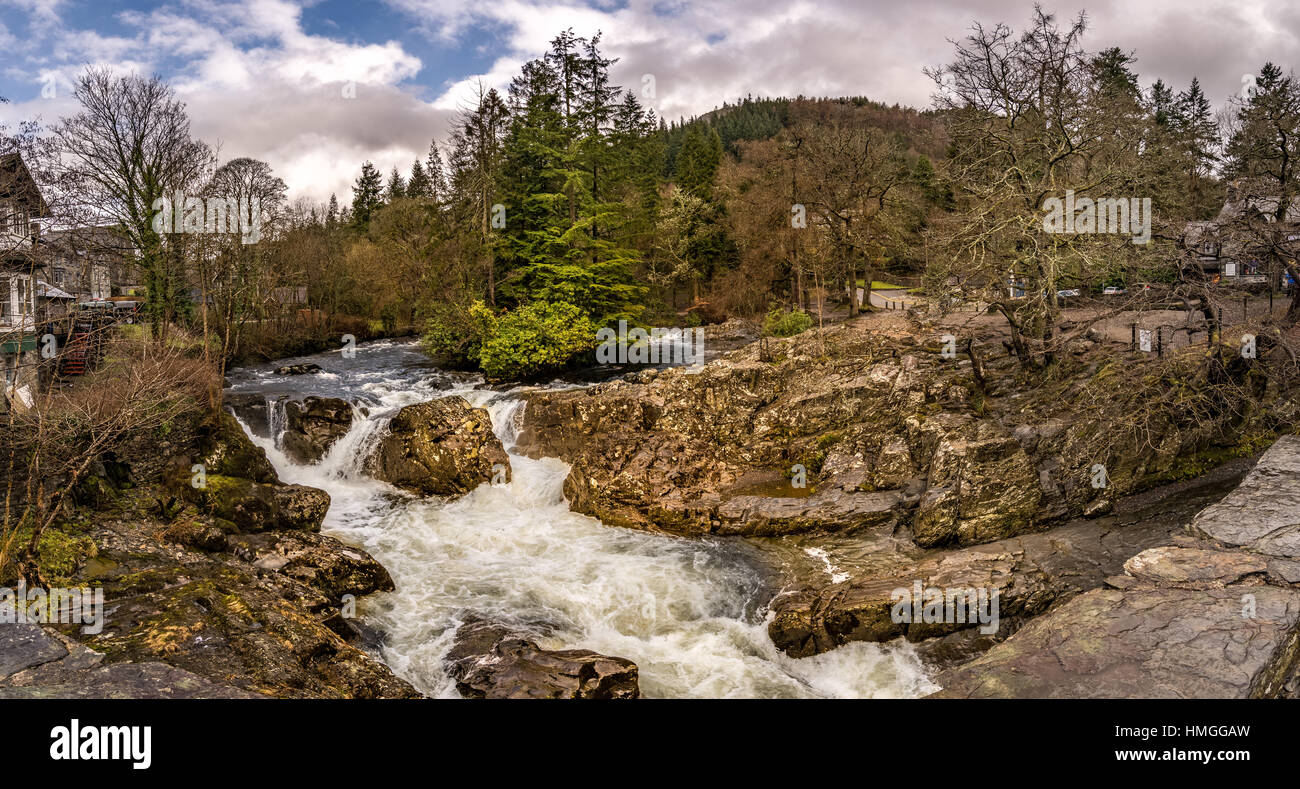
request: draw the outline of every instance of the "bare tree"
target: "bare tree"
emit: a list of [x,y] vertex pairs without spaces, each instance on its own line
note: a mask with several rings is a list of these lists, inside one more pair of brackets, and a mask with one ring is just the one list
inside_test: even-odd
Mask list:
[[173,90],[159,79],[130,75],[118,76],[106,68],[90,68],[78,81],[73,93],[83,109],[76,115],[63,119],[52,131],[82,198],[121,226],[140,255],[139,262],[148,292],[146,304],[153,336],[161,340],[177,316],[178,290],[182,284],[182,264],[154,223],[160,201],[188,189],[197,189],[212,164],[213,153],[205,143],[192,138],[185,105],[176,98]]

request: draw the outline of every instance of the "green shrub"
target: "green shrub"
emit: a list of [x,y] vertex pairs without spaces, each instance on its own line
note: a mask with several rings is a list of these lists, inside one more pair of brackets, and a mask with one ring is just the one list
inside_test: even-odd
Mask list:
[[769,312],[764,320],[763,331],[765,335],[779,337],[787,337],[796,335],[812,327],[813,321],[810,315],[803,310],[789,311],[778,307]]
[[425,323],[425,332],[422,340],[425,350],[432,355],[456,366],[477,367],[482,344],[495,333],[497,318],[481,300],[467,305],[459,303],[439,303],[431,308]]
[[479,366],[490,380],[507,380],[528,377],[561,369],[577,356],[595,347],[597,327],[587,314],[576,306],[561,302],[533,302],[494,319],[491,331],[478,352]]

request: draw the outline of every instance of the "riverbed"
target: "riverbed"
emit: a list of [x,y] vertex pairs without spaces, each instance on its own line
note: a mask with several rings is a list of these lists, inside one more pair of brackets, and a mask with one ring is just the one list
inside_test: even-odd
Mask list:
[[[855,643],[812,658],[792,659],[776,649],[766,633],[767,604],[776,592],[771,575],[742,540],[690,539],[613,527],[569,510],[561,489],[569,467],[557,458],[529,459],[511,451],[523,402],[519,391],[488,387],[480,377],[437,369],[412,341],[385,340],[356,346],[354,355],[330,352],[229,371],[229,394],[265,397],[265,423],[245,419],[245,429],[265,451],[284,481],[324,488],[333,500],[322,531],[371,552],[391,573],[397,590],[362,599],[359,615],[385,635],[379,656],[399,675],[430,697],[459,696],[441,664],[458,625],[471,615],[485,616],[520,628],[545,648],[583,648],[634,660],[639,667],[642,695],[649,697],[915,697],[937,690],[912,647],[901,640],[889,644]],[[484,485],[458,500],[413,497],[363,473],[362,461],[400,407],[454,394],[489,410],[495,431],[510,455],[512,481]],[[310,395],[341,398],[355,403],[352,428],[317,465],[295,464],[279,449],[285,401]],[[321,373],[295,376],[275,376],[275,366],[297,363],[319,364]]]

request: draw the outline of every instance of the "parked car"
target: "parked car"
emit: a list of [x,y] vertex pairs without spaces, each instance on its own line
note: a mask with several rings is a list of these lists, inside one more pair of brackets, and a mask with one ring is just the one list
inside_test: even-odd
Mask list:
[[1104,296],[1121,296],[1126,294],[1126,288],[1115,286],[1104,287],[1102,294]]
[[1056,301],[1059,306],[1065,306],[1067,300],[1077,298],[1081,296],[1081,291],[1078,289],[1063,289],[1056,292]]

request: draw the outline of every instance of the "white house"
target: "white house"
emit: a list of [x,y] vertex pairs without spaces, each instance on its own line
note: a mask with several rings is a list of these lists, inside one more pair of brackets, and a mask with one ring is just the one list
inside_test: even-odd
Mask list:
[[37,352],[37,265],[33,250],[37,229],[36,220],[48,215],[48,209],[31,174],[19,154],[0,155],[0,393],[0,410],[29,406],[35,394],[39,358]]

